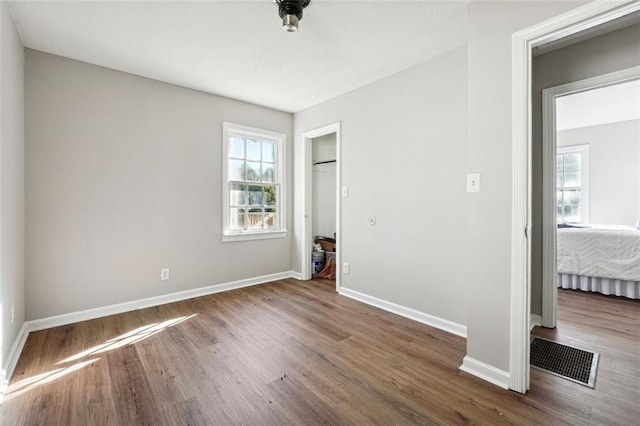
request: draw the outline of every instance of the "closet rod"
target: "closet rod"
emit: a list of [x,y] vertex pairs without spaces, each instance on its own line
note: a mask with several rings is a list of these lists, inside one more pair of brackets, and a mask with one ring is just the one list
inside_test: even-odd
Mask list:
[[314,165],[325,164],[330,163],[334,163],[337,161],[334,159],[331,160],[318,161],[314,161],[313,164]]

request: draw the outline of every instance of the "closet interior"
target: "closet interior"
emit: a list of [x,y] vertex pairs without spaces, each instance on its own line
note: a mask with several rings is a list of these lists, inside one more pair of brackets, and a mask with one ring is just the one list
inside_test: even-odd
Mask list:
[[312,234],[314,238],[314,246],[312,252],[312,267],[313,277],[316,277],[335,280],[336,274],[336,215],[337,206],[336,202],[337,190],[336,134],[334,133],[312,139]]

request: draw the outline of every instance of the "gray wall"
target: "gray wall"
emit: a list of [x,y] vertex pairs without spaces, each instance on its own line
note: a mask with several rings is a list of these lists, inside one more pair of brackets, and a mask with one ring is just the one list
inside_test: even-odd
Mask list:
[[[460,262],[464,261],[460,251],[467,239],[465,218],[467,195],[465,191],[466,149],[466,49],[460,48],[427,62],[398,73],[314,107],[295,114],[295,181],[296,217],[301,217],[303,209],[301,205],[304,177],[301,166],[304,158],[302,133],[336,121],[342,121],[342,185],[349,187],[349,197],[342,199],[342,260],[350,263],[350,275],[342,275],[342,286],[461,324],[466,325],[467,297],[467,282]],[[293,252],[295,269],[301,271],[300,248],[298,244]],[[374,215],[378,218],[375,227],[368,224],[367,215]],[[295,232],[298,239],[303,233],[301,223],[297,223]]]
[[469,104],[468,141],[468,171],[482,173],[481,193],[469,198],[468,208],[466,216],[468,231],[464,256],[469,284],[468,328],[467,356],[505,371],[509,370],[511,259],[512,147],[511,73],[512,69],[512,33],[553,17],[584,3],[566,2],[525,2],[475,1],[469,3],[468,16],[468,100]]
[[542,118],[542,90],[548,88],[605,74],[640,65],[640,24],[632,26],[535,57],[533,61],[533,146],[532,159],[533,163],[532,176],[533,193],[532,208],[532,263],[531,267],[532,285],[532,314],[542,314],[542,284],[541,280],[542,266]]
[[589,145],[589,211],[590,223],[597,224],[611,224],[631,226],[635,226],[639,217],[640,201],[640,120],[631,120],[626,121],[559,131],[557,135],[557,143],[558,147],[581,145]]
[[[222,243],[221,193],[222,165],[221,122],[226,121],[288,134],[287,170],[291,163],[292,115],[27,49],[25,71],[26,89],[27,297],[27,319],[34,319],[268,274],[291,270],[291,239],[287,238],[244,242]],[[171,280],[159,281],[159,273],[162,267],[171,267]]]
[[[25,320],[25,278],[24,274],[25,262],[24,252],[25,226],[24,216],[25,211],[24,164],[24,51],[6,3],[3,0],[0,4],[0,308],[2,335],[0,357],[0,368],[5,369],[8,352]],[[14,323],[11,323],[11,309],[13,305],[15,313]]]

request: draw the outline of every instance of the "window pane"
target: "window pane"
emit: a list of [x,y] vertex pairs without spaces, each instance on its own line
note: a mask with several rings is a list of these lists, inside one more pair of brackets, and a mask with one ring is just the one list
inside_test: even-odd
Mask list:
[[230,229],[235,230],[240,230],[245,228],[245,209],[241,208],[230,208]]
[[247,229],[263,229],[263,218],[262,209],[254,209],[249,209],[248,218],[248,224]]
[[557,191],[557,223],[563,223],[564,221],[563,192],[561,191]]
[[248,189],[249,200],[248,204],[253,205],[262,205],[263,203],[263,196],[262,187],[260,186],[249,186]]
[[556,186],[559,187],[563,187],[564,185],[563,173],[558,171],[556,180],[557,178]]
[[581,191],[579,190],[566,190],[564,194],[564,204],[567,205],[577,205],[581,203]]
[[575,172],[565,172],[564,175],[564,187],[574,187],[581,186],[581,174],[580,170]]
[[244,139],[239,137],[232,137],[230,142],[229,153],[229,157],[244,158]]
[[565,155],[564,156],[564,172],[569,171],[580,170],[581,168],[581,154],[567,154]]
[[236,184],[231,184],[230,191],[230,204],[237,206],[246,204],[246,185]]
[[275,186],[266,186],[264,187],[265,199],[264,204],[271,206],[275,206],[277,203],[277,187]]
[[249,139],[248,138],[246,143],[247,147],[247,160],[261,161],[259,160],[261,159],[260,146],[261,144],[257,141]]
[[230,180],[241,181],[245,180],[244,174],[245,164],[244,160],[234,160],[230,159],[228,165],[228,179]]
[[271,207],[265,209],[265,214],[264,218],[265,228],[276,228],[278,227],[278,223],[277,208]]
[[263,163],[262,166],[262,181],[265,182],[272,183],[270,182],[275,182],[275,174],[274,167],[275,165],[271,163]]
[[565,205],[565,222],[577,223],[580,222],[580,206],[578,205]]
[[260,180],[260,169],[261,163],[259,162],[252,162],[248,161],[246,163],[247,165],[247,169],[246,180],[252,182],[259,182]]
[[561,155],[557,155],[557,172],[562,172],[563,170],[563,156]]
[[276,151],[275,144],[270,142],[263,142],[262,145],[262,159],[263,161],[272,162],[276,162]]

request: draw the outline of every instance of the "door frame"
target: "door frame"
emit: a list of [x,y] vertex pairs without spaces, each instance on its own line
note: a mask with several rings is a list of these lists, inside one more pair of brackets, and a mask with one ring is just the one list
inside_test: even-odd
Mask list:
[[312,249],[312,212],[313,208],[312,203],[312,140],[316,138],[332,134],[336,134],[336,292],[339,292],[341,287],[341,260],[342,256],[341,207],[341,122],[339,121],[322,127],[307,131],[303,133],[304,155],[303,171],[305,182],[303,198],[304,211],[302,219],[304,224],[303,235],[300,254],[302,261],[302,280],[310,280],[312,277],[311,263]]
[[556,163],[555,159],[557,150],[556,112],[556,99],[569,95],[640,79],[640,66],[631,68],[557,86],[545,89],[542,94],[543,122],[543,155],[542,159],[543,171],[543,208],[542,217],[543,221],[542,292],[542,326],[550,328],[557,327],[557,229],[555,209],[556,201]]
[[531,202],[532,198],[531,177],[531,138],[532,120],[531,116],[532,94],[532,53],[534,48],[595,27],[640,10],[640,1],[614,0],[606,2],[592,2],[513,34],[512,39],[512,195],[511,252],[510,349],[510,389],[525,394],[530,385],[529,347],[531,290],[530,279],[531,249],[529,235],[531,227]]

